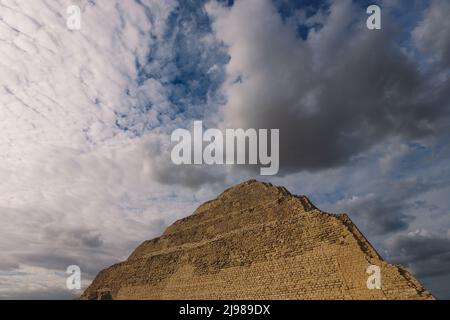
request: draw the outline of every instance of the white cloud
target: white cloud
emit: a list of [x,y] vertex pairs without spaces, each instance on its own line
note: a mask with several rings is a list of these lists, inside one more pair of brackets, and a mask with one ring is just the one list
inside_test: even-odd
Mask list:
[[[49,272],[49,270],[45,268],[33,267],[23,267],[11,272],[2,272],[0,269],[0,299],[73,299],[80,295],[80,290],[69,290],[65,287],[67,275],[63,271],[55,272]],[[82,276],[82,283],[84,287],[89,284],[89,280],[83,280]]]
[[384,146],[383,151],[383,155],[379,161],[379,165],[382,172],[386,173],[392,170],[398,163],[401,159],[407,155],[410,149],[406,144],[402,143],[394,143],[396,142]]
[[[101,268],[126,257],[139,241],[158,235],[169,223],[194,209],[194,197],[177,194],[179,189],[161,186],[156,182],[153,161],[157,160],[157,149],[166,137],[155,132],[137,137],[118,128],[116,124],[118,113],[130,114],[134,107],[146,101],[152,101],[160,110],[171,107],[159,82],[149,80],[140,87],[136,81],[137,74],[136,61],[145,61],[150,47],[158,45],[149,34],[162,35],[168,16],[176,4],[172,1],[144,1],[152,8],[150,20],[144,8],[135,2],[111,1],[94,2],[78,1],[82,11],[82,28],[78,31],[68,31],[65,23],[67,6],[73,1],[9,1],[1,0],[0,39],[2,48],[0,52],[0,127],[0,241],[1,297],[17,296],[19,292],[36,294],[40,290],[61,292],[64,276],[54,276],[55,272],[64,271],[68,264],[80,264],[88,280]],[[145,120],[150,124],[157,116],[150,113]],[[15,272],[26,272],[26,275],[14,276]],[[205,196],[209,194],[200,189],[199,194]]]
[[413,38],[418,48],[430,56],[435,62],[442,63],[445,69],[450,67],[450,21],[448,18],[450,14],[450,2],[446,0],[432,0],[430,5],[425,14],[424,18],[415,29],[413,32]]

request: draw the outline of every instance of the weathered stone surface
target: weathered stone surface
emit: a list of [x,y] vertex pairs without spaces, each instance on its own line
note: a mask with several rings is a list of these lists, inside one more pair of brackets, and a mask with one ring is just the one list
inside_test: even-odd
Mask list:
[[[316,208],[306,197],[291,195],[286,189],[255,181],[248,181],[224,191],[219,197],[200,206],[192,215],[176,222],[167,229],[161,237],[143,242],[126,261],[114,265],[100,272],[91,285],[82,295],[81,299],[435,299],[404,267],[385,263],[345,213],[336,215],[325,213]],[[366,285],[368,276],[366,270],[369,265],[378,265],[381,269],[382,289],[369,290]]]

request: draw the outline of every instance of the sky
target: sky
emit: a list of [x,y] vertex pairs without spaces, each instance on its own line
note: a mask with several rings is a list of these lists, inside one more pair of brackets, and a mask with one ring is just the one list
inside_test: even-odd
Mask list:
[[[66,289],[67,266],[79,265],[84,289],[101,269],[126,258],[140,242],[160,235],[169,224],[192,213],[197,206],[232,185],[253,178],[287,187],[292,193],[307,195],[319,209],[330,212],[346,212],[387,262],[404,264],[437,298],[450,299],[450,82],[450,2],[446,0],[391,0],[369,1],[335,0],[312,1],[264,0],[227,1],[205,0],[33,0],[0,0],[0,299],[71,299],[82,292]],[[253,166],[176,166],[170,162],[171,132],[179,128],[190,129],[196,119],[209,128],[280,128],[280,172],[275,176],[260,176]],[[382,30],[366,29],[366,6],[376,3],[382,10]],[[81,10],[81,30],[69,30],[66,25],[68,6],[76,4]]]

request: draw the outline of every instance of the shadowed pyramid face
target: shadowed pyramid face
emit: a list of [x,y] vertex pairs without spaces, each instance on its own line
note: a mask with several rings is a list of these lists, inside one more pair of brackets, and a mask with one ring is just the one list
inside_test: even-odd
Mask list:
[[401,266],[387,265],[345,214],[334,215],[320,211],[305,196],[293,196],[284,188],[252,180],[226,190],[214,200],[204,203],[191,215],[174,223],[158,238],[144,242],[133,252],[127,260],[102,271],[83,295],[82,299],[311,299],[433,299],[432,295],[405,270]]

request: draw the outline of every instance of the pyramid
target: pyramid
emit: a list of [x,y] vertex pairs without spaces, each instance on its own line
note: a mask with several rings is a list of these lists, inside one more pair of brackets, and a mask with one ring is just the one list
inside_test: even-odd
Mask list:
[[[291,195],[285,188],[251,180],[226,190],[215,199],[202,204],[192,215],[177,221],[166,229],[162,236],[144,242],[135,249],[128,259],[101,271],[82,295],[82,299],[311,299],[435,299],[404,267],[386,263],[352,222],[346,214],[331,214],[320,211],[304,196]],[[381,287],[369,289],[367,269],[372,265],[379,267]]]

